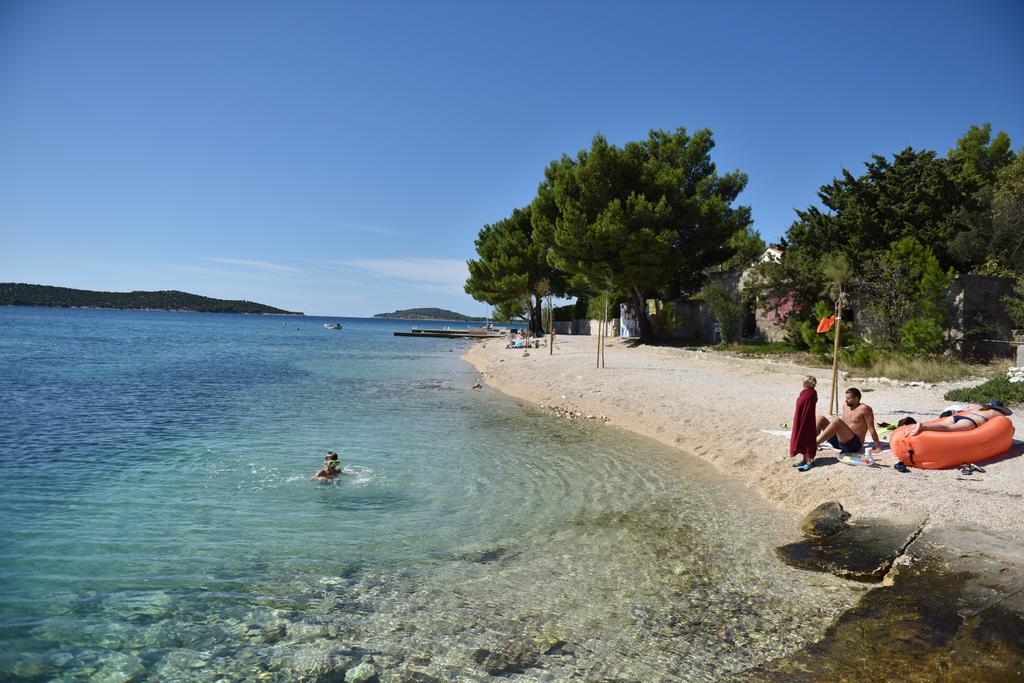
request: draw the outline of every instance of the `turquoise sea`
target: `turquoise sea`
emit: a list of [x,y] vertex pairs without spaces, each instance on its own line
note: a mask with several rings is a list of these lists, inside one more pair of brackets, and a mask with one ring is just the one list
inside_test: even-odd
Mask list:
[[[478,375],[460,358],[468,342],[393,337],[410,322],[342,318],[343,331],[326,330],[322,318],[2,307],[0,322],[0,680],[235,681],[339,680],[359,664],[385,681],[480,680],[499,674],[514,680],[718,680],[801,647],[858,597],[859,589],[826,575],[811,575],[781,565],[773,548],[791,539],[792,526],[747,490],[688,457],[613,427],[565,421],[474,385]],[[352,474],[331,485],[309,481],[327,449],[337,450]]]

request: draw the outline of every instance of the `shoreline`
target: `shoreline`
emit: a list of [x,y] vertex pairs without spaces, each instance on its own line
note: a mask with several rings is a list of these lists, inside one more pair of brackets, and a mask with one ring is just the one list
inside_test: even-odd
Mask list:
[[[716,476],[733,477],[775,509],[791,514],[795,541],[804,516],[823,502],[837,501],[853,516],[845,530],[822,539],[809,538],[775,550],[780,561],[807,572],[825,572],[857,581],[848,571],[861,563],[877,567],[874,584],[856,604],[800,650],[737,675],[735,680],[843,680],[936,679],[989,680],[1024,676],[1024,650],[1016,634],[1024,633],[1024,470],[1024,446],[1018,440],[1008,454],[984,462],[985,474],[967,478],[955,470],[894,471],[895,455],[887,449],[880,456],[882,468],[839,464],[833,451],[819,451],[815,466],[803,474],[791,466],[788,438],[762,431],[781,431],[792,419],[796,397],[806,374],[818,376],[819,414],[826,412],[832,372],[773,360],[726,357],[713,353],[661,347],[629,347],[620,340],[608,340],[605,369],[595,369],[596,338],[561,337],[552,356],[545,347],[526,354],[493,341],[479,341],[462,355],[489,387],[546,410],[551,416],[607,423],[678,449],[680,461],[691,458],[714,467]],[[857,385],[878,421],[894,422],[904,415],[936,416],[949,404],[941,396],[952,387],[973,385],[976,380],[922,386],[861,379],[848,382],[841,372],[840,392]],[[915,645],[914,658],[878,658],[876,648],[896,635],[899,643]],[[1022,415],[1013,414],[1016,433],[1021,436]]]
[[[969,479],[952,470],[914,470],[904,475],[892,469],[896,456],[886,449],[880,456],[881,468],[857,467],[838,464],[832,451],[821,451],[812,470],[802,474],[789,467],[788,438],[760,431],[787,430],[804,375],[818,376],[818,414],[827,412],[832,370],[806,367],[768,359],[749,359],[664,347],[629,347],[618,339],[607,340],[605,369],[595,369],[595,337],[558,337],[553,356],[543,347],[524,357],[521,350],[505,349],[500,341],[485,340],[469,348],[463,356],[492,388],[556,414],[594,419],[658,441],[714,466],[719,473],[741,479],[745,485],[777,508],[802,516],[821,503],[837,500],[856,517],[886,518],[897,522],[912,518],[927,518],[930,525],[962,525],[986,529],[1024,542],[1024,457],[1019,457],[1024,447],[1017,444],[1011,454],[985,462],[986,473]],[[950,403],[941,397],[948,389],[975,384],[975,380],[919,386],[863,379],[847,382],[841,372],[840,391],[856,385],[874,411],[876,420],[894,422],[905,415],[936,416]],[[1018,436],[1024,435],[1024,418],[1019,411],[1011,417]]]

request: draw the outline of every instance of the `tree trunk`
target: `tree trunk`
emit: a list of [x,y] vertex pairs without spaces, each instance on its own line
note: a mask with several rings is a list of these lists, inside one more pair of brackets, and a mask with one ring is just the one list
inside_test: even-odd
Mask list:
[[543,299],[538,295],[534,295],[535,299],[535,303],[531,308],[530,325],[530,329],[532,336],[541,337],[543,336],[543,318],[542,303]]
[[633,293],[637,307],[637,318],[640,328],[640,339],[642,343],[651,343],[655,341],[655,336],[648,317],[645,297],[638,289],[634,288]]

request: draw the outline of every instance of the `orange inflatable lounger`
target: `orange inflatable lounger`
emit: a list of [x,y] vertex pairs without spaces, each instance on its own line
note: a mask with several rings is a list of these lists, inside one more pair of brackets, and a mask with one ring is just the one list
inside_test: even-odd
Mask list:
[[[1008,451],[1013,443],[1014,425],[1007,417],[999,415],[990,419],[975,429],[951,432],[925,431],[913,437],[908,435],[915,425],[902,426],[893,431],[890,437],[890,447],[904,464],[915,468],[932,469],[954,468],[966,463],[980,462]],[[938,423],[936,419],[925,424]]]

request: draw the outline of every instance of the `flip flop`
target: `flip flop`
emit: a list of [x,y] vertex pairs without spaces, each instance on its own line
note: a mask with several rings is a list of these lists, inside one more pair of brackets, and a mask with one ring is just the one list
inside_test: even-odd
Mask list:
[[901,461],[902,462],[897,462],[894,466],[895,470],[902,473],[907,473],[910,471],[905,464]]
[[809,470],[813,465],[813,463],[801,463],[798,467],[797,465],[797,470],[801,472],[805,472]]

